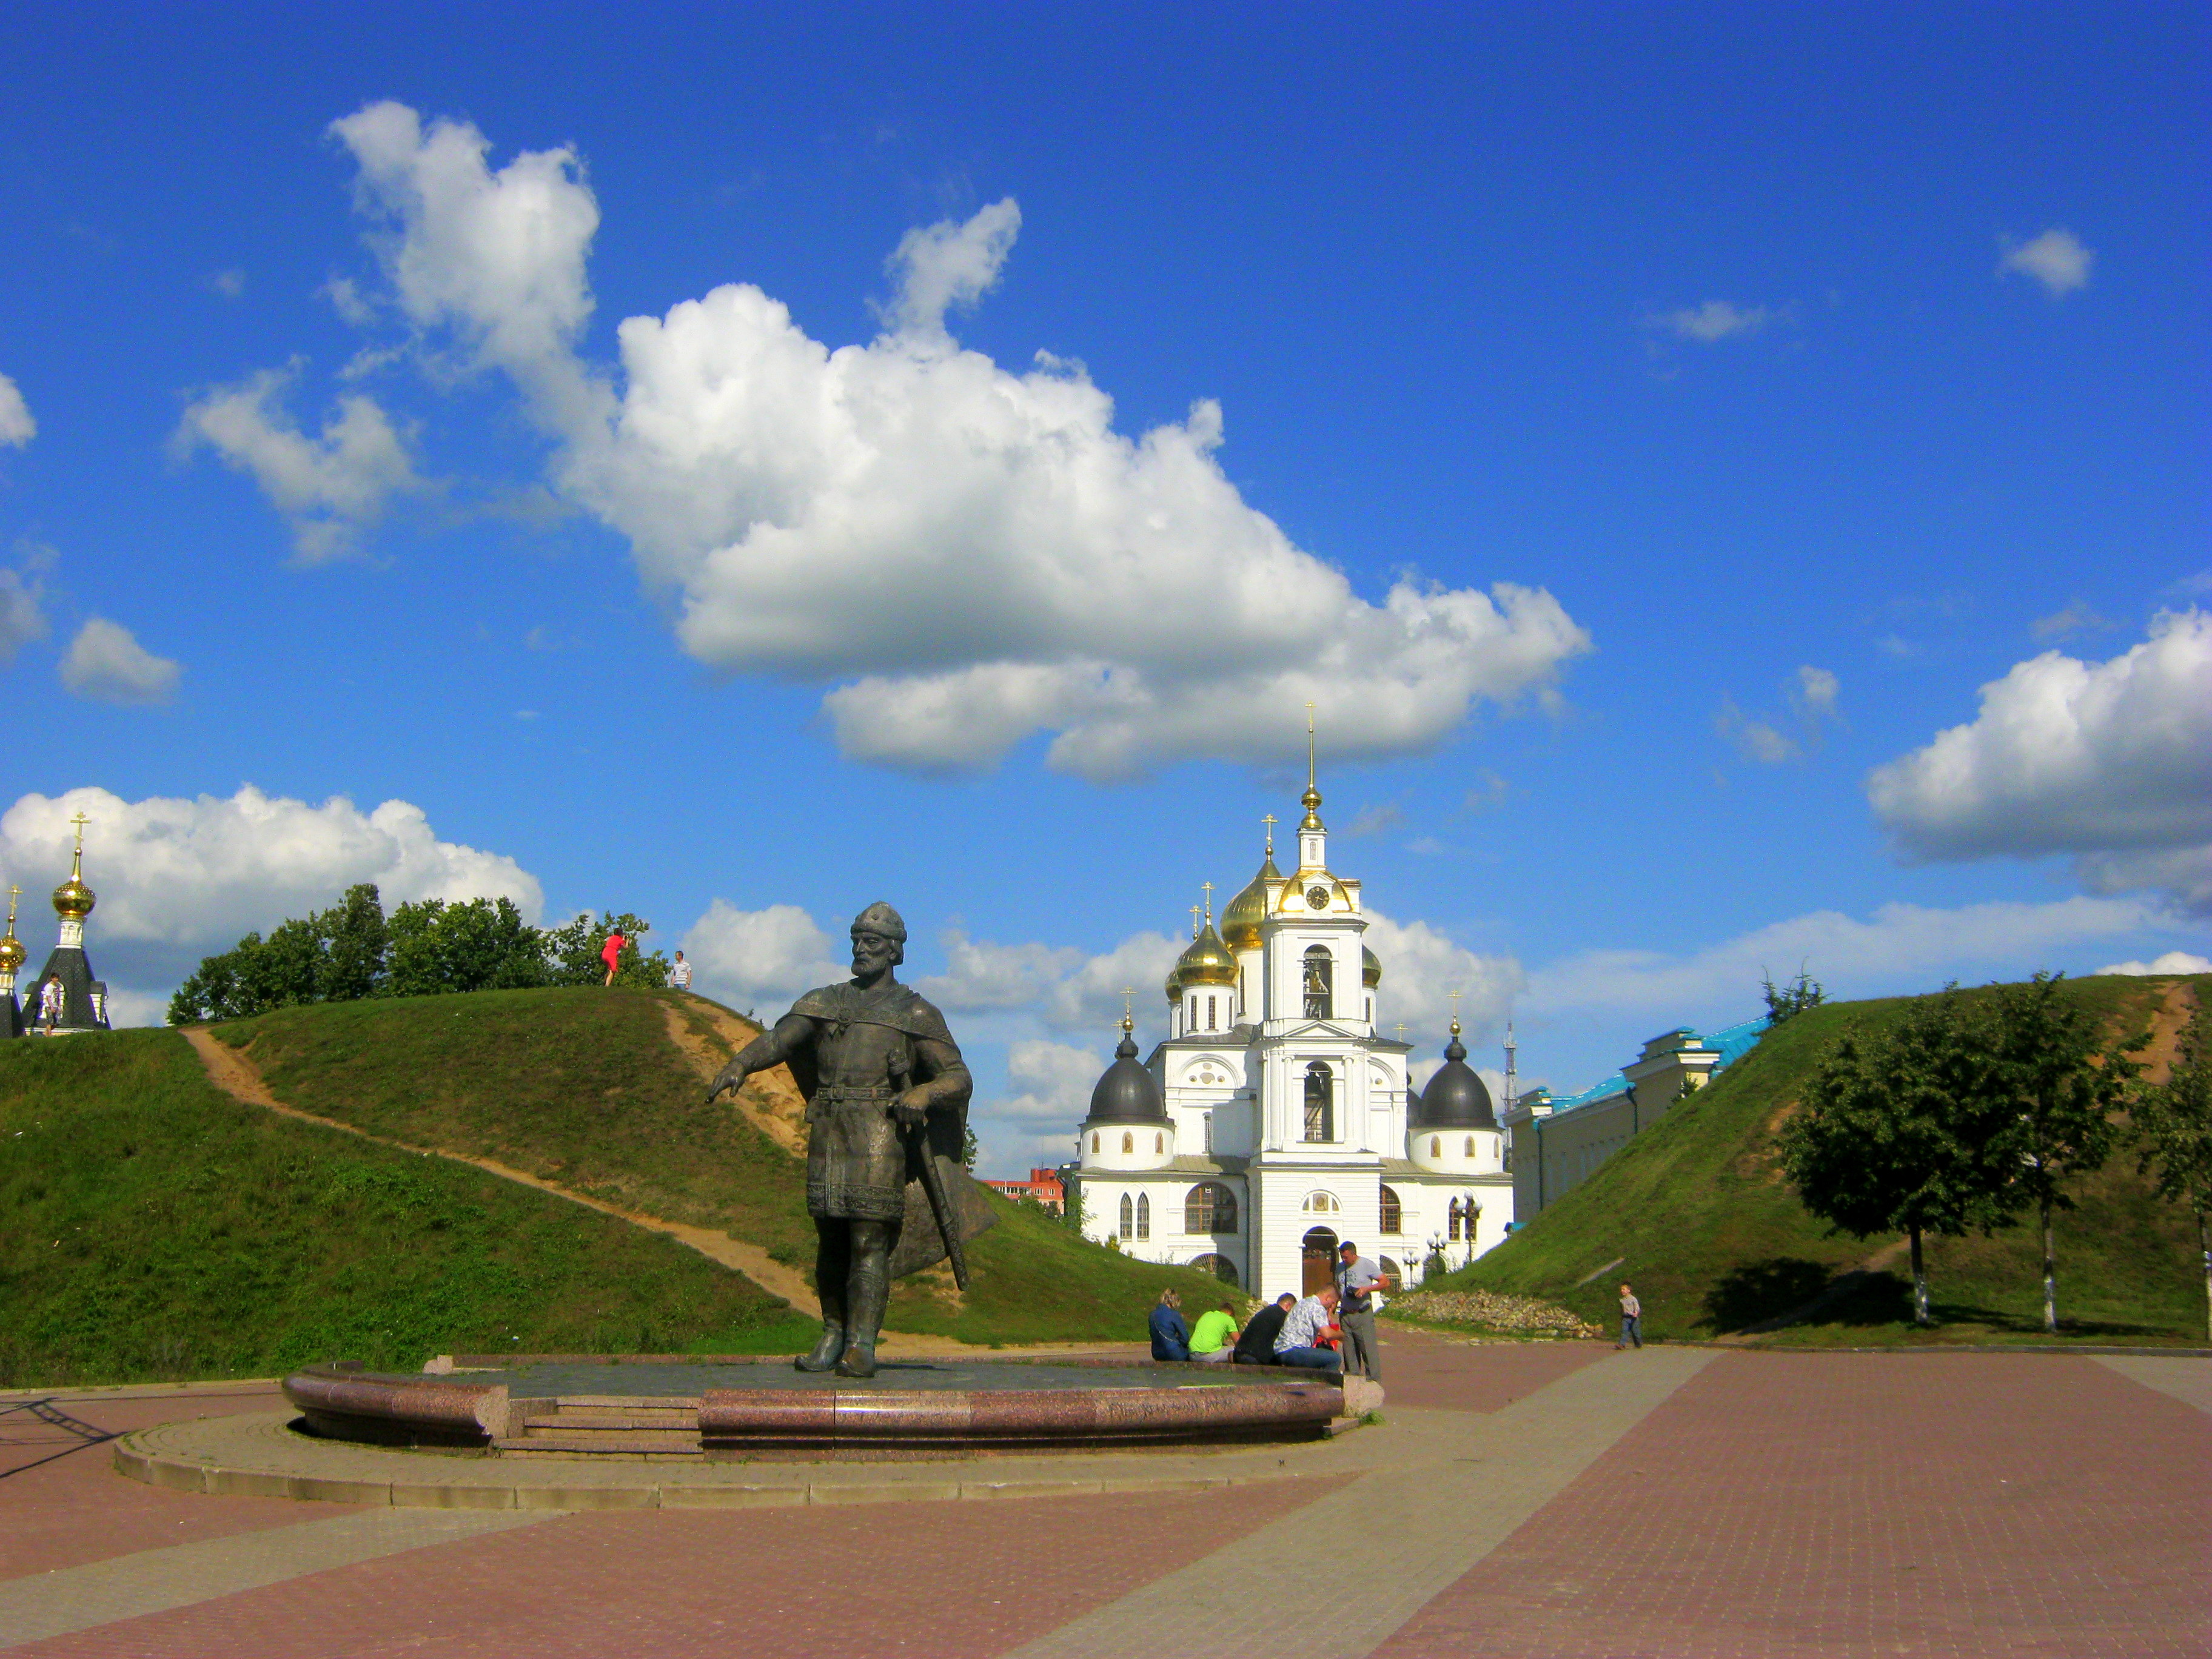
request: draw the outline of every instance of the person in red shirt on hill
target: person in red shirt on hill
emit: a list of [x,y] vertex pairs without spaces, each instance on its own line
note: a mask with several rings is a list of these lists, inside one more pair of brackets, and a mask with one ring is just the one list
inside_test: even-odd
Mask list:
[[611,932],[605,943],[600,954],[606,969],[605,987],[611,987],[615,978],[620,954],[627,940],[617,928]]

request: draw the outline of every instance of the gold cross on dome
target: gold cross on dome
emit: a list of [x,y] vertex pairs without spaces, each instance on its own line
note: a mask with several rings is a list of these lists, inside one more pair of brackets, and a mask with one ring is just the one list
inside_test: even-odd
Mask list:
[[1188,908],[1192,921],[1191,929],[1193,939],[1197,939],[1200,930],[1200,907],[1195,904]]
[[86,815],[81,811],[69,821],[76,827],[76,837],[77,851],[81,852],[83,835],[83,827],[88,820]]
[[1449,993],[1452,1006],[1451,1011],[1451,1030],[1456,1035],[1460,1030],[1460,1024],[1458,1008],[1459,1000],[1463,993],[1455,989]]
[[1207,881],[1201,884],[1206,895],[1205,902],[1205,915],[1209,924],[1211,920],[1211,895],[1215,884]]
[[1279,820],[1271,812],[1263,817],[1263,823],[1266,827],[1266,848],[1267,856],[1271,860],[1273,851],[1273,830]]

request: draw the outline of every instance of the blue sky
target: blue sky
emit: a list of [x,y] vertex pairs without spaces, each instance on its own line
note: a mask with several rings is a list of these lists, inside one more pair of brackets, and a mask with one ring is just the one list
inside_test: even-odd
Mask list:
[[1261,813],[1292,811],[1305,699],[1317,702],[1334,860],[1386,919],[1384,1013],[1434,1052],[1450,988],[1486,1047],[1511,1012],[1528,1078],[1579,1089],[1662,1027],[1755,1012],[1761,964],[1854,995],[2212,951],[2212,557],[2205,540],[2207,24],[2191,8],[1544,7],[1403,10],[1382,27],[1320,9],[1117,9],[1110,20],[908,8],[615,16],[600,9],[304,8],[216,17],[177,9],[17,9],[0,85],[0,683],[19,719],[0,803],[0,872],[44,902],[72,810],[90,812],[94,962],[144,1018],[200,953],[368,878],[396,896],[507,890],[550,919],[583,906],[638,908],[743,1006],[801,989],[854,910],[887,896],[915,931],[910,957],[974,1052],[985,1142],[998,1169],[1060,1151],[1127,982],[1157,1035],[1158,973],[1205,879],[1226,897],[1255,866]]

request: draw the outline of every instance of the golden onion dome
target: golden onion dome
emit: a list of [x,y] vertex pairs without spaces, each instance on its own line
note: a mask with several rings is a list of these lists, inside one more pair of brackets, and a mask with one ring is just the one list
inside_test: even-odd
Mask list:
[[96,903],[96,895],[82,880],[79,872],[74,870],[70,878],[54,890],[52,902],[57,914],[65,918],[83,918],[92,912]]
[[1170,978],[1184,990],[1194,986],[1234,986],[1239,976],[1235,958],[1208,920],[1198,936],[1180,957]]
[[1261,926],[1266,917],[1267,885],[1282,878],[1270,852],[1253,880],[1231,900],[1223,913],[1220,932],[1224,944],[1232,951],[1241,952],[1260,949],[1261,943]]
[[1180,960],[1168,975],[1164,983],[1164,991],[1166,1000],[1171,1002],[1179,1001],[1182,993],[1181,964]]
[[1382,977],[1382,963],[1372,950],[1362,945],[1362,981],[1364,987],[1370,989],[1378,986]]
[[0,937],[0,971],[13,975],[20,969],[26,959],[26,951],[11,930],[3,937]]

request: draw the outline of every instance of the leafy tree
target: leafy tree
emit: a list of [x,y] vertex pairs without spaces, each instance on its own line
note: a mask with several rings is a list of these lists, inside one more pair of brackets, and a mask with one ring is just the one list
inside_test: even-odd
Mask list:
[[2193,1042],[2190,1052],[2175,1065],[2164,1088],[2144,1088],[2131,1111],[2142,1171],[2152,1176],[2160,1196],[2188,1203],[2196,1217],[2206,1289],[2208,1340],[2212,1340],[2212,1238],[2208,1238],[2208,1212],[2212,1212],[2212,1060],[2201,1042]]
[[1820,982],[1811,980],[1802,964],[1796,978],[1779,987],[1764,971],[1762,977],[1763,992],[1771,1026],[1778,1026],[1825,1001],[1825,988]]
[[386,927],[374,884],[362,884],[349,890],[337,907],[281,923],[264,939],[258,932],[246,934],[230,951],[208,957],[173,996],[167,1015],[170,1023],[245,1017],[271,1008],[370,994],[383,971]]
[[373,995],[385,972],[389,933],[377,885],[365,883],[349,887],[337,906],[316,919],[323,925],[324,948],[317,991],[323,1000],[354,1000]]
[[610,932],[619,930],[626,940],[617,959],[615,985],[646,988],[661,988],[666,986],[670,963],[661,953],[642,954],[637,941],[652,929],[650,924],[631,913],[602,913],[597,921],[586,911],[558,927],[544,930],[544,939],[550,984],[599,986],[605,980],[605,966],[599,953]]
[[1962,1237],[1972,1229],[1988,1233],[2010,1219],[2000,1200],[2007,1175],[1998,1143],[2014,1127],[2013,1101],[2000,1085],[1976,1012],[1950,984],[1938,995],[1918,1001],[1889,1028],[1847,1030],[1832,1043],[1780,1139],[1784,1168],[1809,1212],[1859,1238],[1905,1232],[1910,1241],[1916,1324],[1930,1324],[1923,1237]]
[[2148,1031],[2107,1047],[2100,1019],[2076,1000],[2059,994],[2063,976],[2040,971],[2026,984],[1996,987],[1985,1025],[1994,1065],[1994,1100],[2009,1106],[2014,1117],[2010,1131],[1999,1138],[1999,1149],[2008,1154],[2009,1176],[1998,1199],[2008,1212],[2032,1205],[2039,1214],[2043,1246],[2044,1328],[2057,1332],[2054,1211],[2075,1207],[2066,1186],[2103,1165],[2118,1138],[2114,1115],[2128,1103],[2142,1066],[2125,1055],[2148,1042]]
[[387,921],[388,973],[380,989],[384,995],[400,996],[524,988],[545,984],[548,975],[541,933],[525,921],[511,900],[502,896],[448,902],[434,899],[402,904]]

